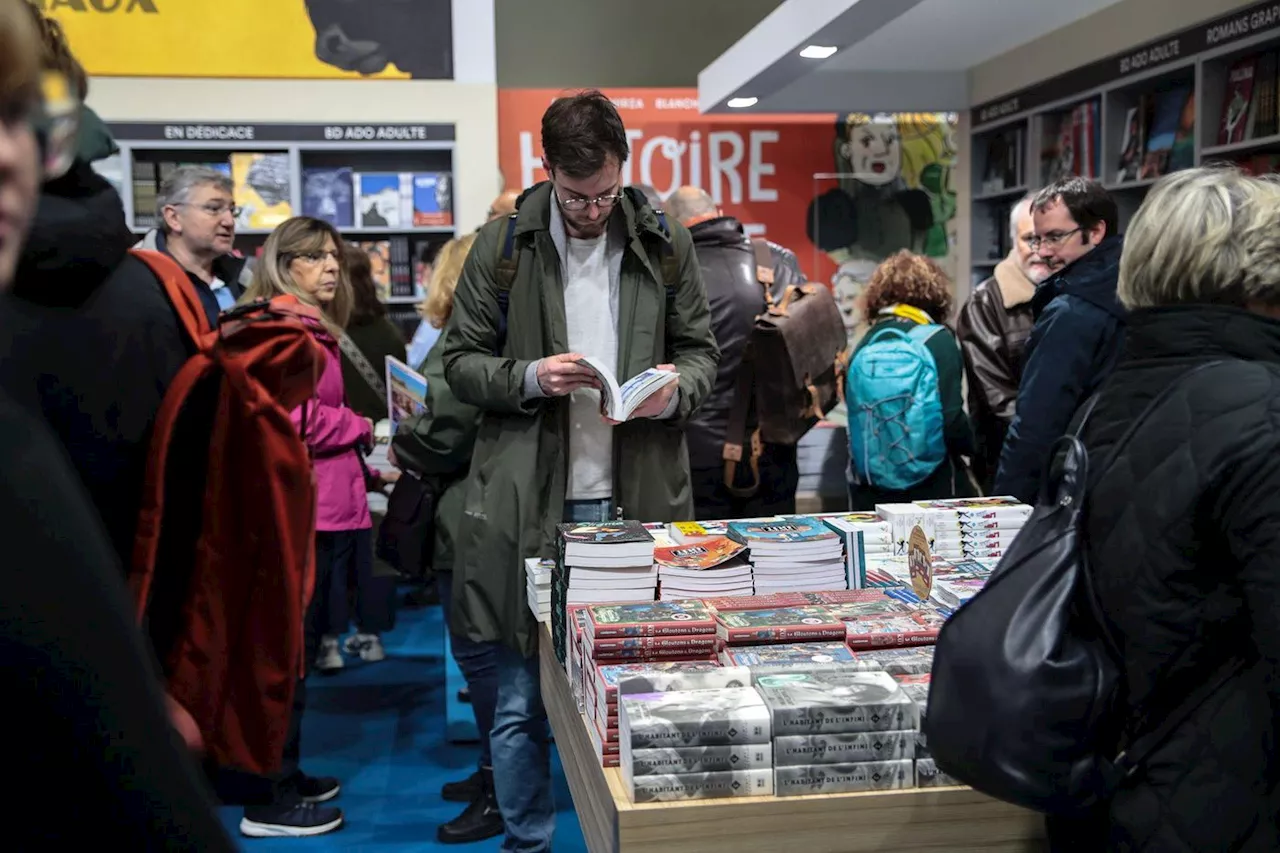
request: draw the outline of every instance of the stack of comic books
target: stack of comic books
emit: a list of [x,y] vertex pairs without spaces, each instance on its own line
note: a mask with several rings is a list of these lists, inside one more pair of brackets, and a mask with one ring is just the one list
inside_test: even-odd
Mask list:
[[756,593],[817,591],[848,588],[843,539],[838,534],[820,520],[806,516],[789,516],[776,520],[733,521],[728,524],[727,533],[729,538],[746,546],[753,570]]
[[752,566],[741,557],[746,547],[724,536],[707,537],[699,542],[684,544],[660,545],[655,550],[661,600],[676,600],[712,596],[719,597],[748,596],[754,593]]
[[866,587],[866,568],[869,560],[873,563],[893,555],[893,541],[888,523],[875,513],[860,512],[817,516],[844,540],[846,585],[850,590]]
[[985,497],[920,501],[915,505],[932,512],[934,533],[933,553],[951,559],[999,559],[1008,548],[1032,511],[1032,507],[1008,496]]
[[620,695],[618,725],[621,776],[633,802],[640,803],[750,796],[766,796],[774,794],[771,714],[760,694],[749,686],[688,690]]
[[846,638],[846,625],[825,607],[818,604],[763,609],[727,611],[718,610],[716,614],[716,631],[724,646],[762,645],[791,642],[840,641]]
[[550,622],[552,596],[552,580],[555,564],[553,560],[541,560],[537,558],[530,558],[525,561],[526,577],[526,591],[529,608],[540,622]]
[[916,742],[915,767],[915,787],[932,787],[957,786],[962,784],[939,769],[928,747],[927,738],[924,733],[924,722],[926,718],[931,677],[928,671],[914,673],[904,672],[896,672],[892,675],[905,693],[916,703],[918,720]]
[[914,786],[917,730],[917,707],[889,673],[846,668],[787,671],[761,675],[755,684],[769,710],[774,737],[774,789],[778,797],[906,788]]
[[570,640],[568,606],[605,603],[652,602],[656,598],[657,574],[654,558],[655,543],[651,534],[641,523],[634,521],[603,522],[562,524],[558,526],[557,550],[552,581],[551,621],[553,638],[558,659],[563,665],[566,661]]
[[727,666],[747,667],[753,684],[763,675],[789,670],[835,669],[855,663],[855,655],[844,642],[796,642],[763,645],[729,646],[720,652],[721,662]]
[[[603,767],[618,766],[620,758],[619,725],[620,699],[628,695],[664,693],[672,691],[713,690],[749,686],[749,671],[740,667],[723,667],[713,661],[690,662],[680,661],[596,665],[586,680],[586,706],[583,712],[588,721],[588,730]],[[661,764],[653,761],[651,770],[641,772],[643,776],[654,773]]]

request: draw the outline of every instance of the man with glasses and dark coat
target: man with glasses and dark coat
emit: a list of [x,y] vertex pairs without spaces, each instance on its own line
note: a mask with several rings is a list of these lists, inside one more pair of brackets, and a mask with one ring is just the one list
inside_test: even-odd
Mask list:
[[234,306],[252,279],[246,260],[233,254],[236,219],[239,211],[234,202],[232,178],[216,170],[202,166],[184,166],[177,169],[162,182],[157,199],[157,211],[160,227],[149,232],[136,248],[158,250],[174,258],[187,272],[213,326],[217,325],[218,314]]
[[1026,347],[1026,360],[1018,394],[1016,411],[1002,451],[994,492],[1034,503],[1053,443],[1065,434],[1076,411],[1113,370],[1123,344],[1126,313],[1116,294],[1123,241],[1117,233],[1117,206],[1099,182],[1073,177],[1057,181],[1040,192],[1032,203],[1034,235],[1030,242],[1051,273],[1038,287],[1031,303],[1036,322]]

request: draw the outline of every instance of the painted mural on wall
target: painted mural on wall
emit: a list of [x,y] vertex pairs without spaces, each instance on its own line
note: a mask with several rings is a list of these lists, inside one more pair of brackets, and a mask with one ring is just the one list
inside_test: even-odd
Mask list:
[[957,153],[955,114],[931,113],[878,114],[852,113],[837,118],[832,146],[834,172],[818,178],[818,194],[808,208],[807,234],[837,269],[831,281],[849,327],[855,331],[864,325],[859,299],[872,272],[883,259],[903,248],[936,259],[954,280],[957,201],[953,181]]

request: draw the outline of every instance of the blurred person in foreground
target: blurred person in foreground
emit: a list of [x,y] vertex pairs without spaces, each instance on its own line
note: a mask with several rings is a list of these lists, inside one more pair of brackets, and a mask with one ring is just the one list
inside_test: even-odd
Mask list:
[[[107,845],[138,851],[233,851],[186,744],[170,722],[156,664],[138,630],[115,551],[62,446],[33,405],[0,392],[0,529],[6,548],[5,570],[0,576],[0,655],[5,663],[0,680],[13,736],[6,748],[6,768],[22,781],[5,799],[13,819],[6,828],[5,847],[14,850],[81,850]],[[59,141],[49,124],[49,102],[41,100],[41,38],[33,7],[20,0],[0,0],[0,342],[8,351],[13,298],[10,294],[27,230],[35,218],[43,170],[71,154],[56,151]],[[56,796],[70,781],[76,788],[73,796]],[[191,745],[198,745],[198,734],[188,728]],[[69,90],[64,76],[53,89]]]
[[1032,246],[1035,236],[1031,205],[1036,195],[1030,194],[1019,201],[1011,212],[1009,221],[1011,248],[1008,256],[997,264],[992,277],[978,284],[957,317],[957,335],[964,355],[968,386],[969,412],[974,424],[976,447],[973,463],[975,479],[986,494],[991,493],[1006,433],[1014,415],[1026,344],[1035,322],[1032,305],[1037,286],[1051,271]]
[[[689,229],[707,291],[712,326],[721,354],[714,388],[686,427],[696,518],[702,520],[758,517],[794,513],[799,476],[796,446],[765,444],[759,460],[759,490],[750,498],[736,497],[726,485],[723,454],[741,366],[757,317],[766,310],[766,285],[773,296],[780,299],[787,287],[805,280],[793,253],[767,240],[760,245],[768,250],[773,281],[762,285],[757,267],[756,241],[749,237],[738,219],[725,215],[708,192],[697,187],[685,185],[671,195],[666,209]],[[748,416],[746,436],[756,430],[754,404]],[[737,468],[744,475],[750,472],[745,464]]]
[[351,344],[343,344],[342,365],[344,384],[351,408],[376,423],[388,417],[385,377],[385,363],[387,356],[403,361],[406,357],[406,347],[399,328],[388,319],[387,306],[379,299],[368,254],[357,246],[346,242],[343,248],[353,296],[351,317],[344,332]]
[[[468,779],[443,785],[443,799],[469,803],[459,816],[437,828],[437,839],[443,843],[475,842],[504,833],[504,824],[496,802],[489,734],[493,726],[497,692],[496,656],[492,645],[472,642],[465,632],[456,630],[451,614],[456,541],[463,514],[464,482],[469,469],[481,410],[454,397],[444,376],[442,344],[436,343],[421,369],[427,381],[427,412],[404,421],[393,440],[393,451],[398,464],[411,475],[430,481],[436,496],[435,531],[431,561],[449,628],[451,652],[465,678],[480,739],[480,752],[477,771]],[[476,239],[474,234],[451,241],[442,248],[436,260],[424,309],[427,322],[443,330],[453,312],[453,297],[464,262]]]
[[[1166,176],[1152,188],[1128,228],[1119,273],[1119,298],[1130,312],[1126,338],[1116,369],[1102,385],[1081,437],[1089,452],[1091,484],[1083,519],[1088,561],[1102,616],[1122,651],[1117,718],[1124,725],[1116,748],[1164,721],[1187,695],[1206,684],[1224,680],[1107,803],[1078,820],[1050,820],[1055,851],[1274,851],[1280,849],[1280,762],[1275,749],[1280,701],[1280,339],[1280,185],[1273,176],[1250,178],[1234,168],[1196,168]],[[1108,470],[1099,470],[1110,451],[1157,395],[1169,388],[1171,396],[1145,419]]]

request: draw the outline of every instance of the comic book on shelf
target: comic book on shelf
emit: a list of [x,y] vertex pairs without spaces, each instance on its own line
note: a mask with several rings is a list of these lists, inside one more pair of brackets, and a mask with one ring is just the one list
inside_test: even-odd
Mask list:
[[638,776],[626,781],[635,804],[751,796],[769,796],[774,793],[773,771],[765,769],[728,772]]
[[642,603],[592,606],[587,608],[587,634],[594,639],[613,638],[629,638],[693,635],[714,635],[716,628],[714,616],[702,602],[694,600],[663,602],[658,601]]
[[774,738],[774,757],[776,766],[802,766],[900,760],[913,760],[915,756],[916,732],[910,729],[898,731],[859,732],[806,735],[785,735]]
[[748,687],[711,690],[671,691],[666,693],[625,695],[619,698],[619,739],[634,748],[657,748],[768,743],[771,738],[770,711],[758,692]]
[[908,758],[904,760],[840,764],[778,767],[774,769],[775,781],[775,795],[780,797],[817,794],[831,794],[908,788],[913,786],[915,777],[914,762]]
[[648,749],[632,749],[622,744],[620,751],[632,776],[680,775],[768,769],[773,767],[772,748],[766,744],[735,745]]
[[662,566],[693,569],[711,569],[726,563],[739,555],[745,550],[745,546],[724,536],[707,538],[697,543],[656,548],[654,554],[655,562]]

